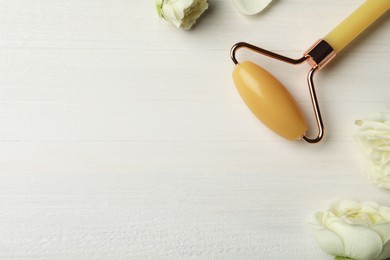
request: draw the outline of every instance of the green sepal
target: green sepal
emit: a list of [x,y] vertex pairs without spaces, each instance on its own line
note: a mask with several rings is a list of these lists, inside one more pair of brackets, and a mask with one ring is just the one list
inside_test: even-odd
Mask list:
[[164,18],[162,11],[163,3],[165,1],[161,1],[162,2],[161,3],[157,3],[160,2],[160,1],[156,1],[155,4],[156,10],[158,14],[161,18]]
[[334,260],[354,260],[351,258],[339,256],[335,256]]

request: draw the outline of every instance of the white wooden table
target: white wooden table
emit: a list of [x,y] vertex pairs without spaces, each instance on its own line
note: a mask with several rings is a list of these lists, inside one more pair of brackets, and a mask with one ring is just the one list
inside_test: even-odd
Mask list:
[[[182,32],[156,16],[153,1],[109,0],[0,0],[0,259],[331,259],[317,247],[311,232],[311,217],[315,211],[325,209],[335,199],[373,200],[390,206],[390,193],[377,188],[365,178],[361,154],[353,140],[354,121],[373,111],[390,110],[390,18],[388,14],[344,51],[329,66],[316,76],[317,90],[327,131],[326,139],[322,144],[310,145],[303,142],[290,143],[277,137],[256,120],[243,103],[230,78],[234,66],[229,57],[230,46],[239,41],[247,41],[297,58],[318,38],[322,37],[357,7],[364,0],[276,0],[265,12],[253,17],[245,17],[236,11],[229,0],[210,0],[210,8],[192,31]],[[308,66],[291,67],[245,52],[242,56],[260,63],[280,78],[304,108],[309,121],[313,121],[310,102],[305,80]]]

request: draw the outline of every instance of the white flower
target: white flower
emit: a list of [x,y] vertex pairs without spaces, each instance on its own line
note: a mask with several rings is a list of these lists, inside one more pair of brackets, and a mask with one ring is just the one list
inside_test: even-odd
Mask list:
[[270,4],[272,0],[232,0],[235,7],[242,13],[246,15],[253,15],[258,13],[264,9],[264,8]]
[[172,23],[178,28],[180,28],[184,30],[188,30],[195,24],[197,19],[207,10],[208,6],[207,0],[155,0],[156,7],[159,15],[168,21]]
[[363,120],[357,120],[355,124],[359,126],[355,136],[355,138],[360,145],[366,158],[366,173],[372,181],[380,187],[390,189],[390,113],[376,113],[368,116]]
[[315,233],[316,240],[321,248],[329,254],[335,256],[348,257],[354,259],[363,260],[386,259],[390,257],[390,208],[385,206],[381,206],[373,202],[369,202],[359,203],[345,200],[334,203],[328,211],[322,212],[318,212],[315,216],[317,223]]

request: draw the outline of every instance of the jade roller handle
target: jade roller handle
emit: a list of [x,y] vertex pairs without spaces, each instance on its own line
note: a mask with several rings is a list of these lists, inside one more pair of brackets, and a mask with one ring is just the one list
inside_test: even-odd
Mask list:
[[390,0],[367,0],[356,10],[348,17],[323,38],[333,48],[335,52],[339,52],[362,32],[370,25],[387,11],[390,7]]

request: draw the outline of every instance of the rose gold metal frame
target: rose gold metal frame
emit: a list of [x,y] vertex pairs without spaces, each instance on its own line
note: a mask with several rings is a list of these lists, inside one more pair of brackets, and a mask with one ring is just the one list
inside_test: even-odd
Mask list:
[[244,42],[240,42],[234,45],[231,50],[231,58],[236,65],[240,63],[236,60],[236,53],[239,49],[244,48],[248,49],[271,58],[275,59],[291,64],[295,65],[300,64],[306,61],[312,67],[307,76],[307,80],[314,113],[318,129],[318,135],[314,138],[310,138],[306,136],[301,137],[307,142],[310,143],[317,143],[321,141],[324,135],[325,130],[315,89],[314,80],[314,73],[318,70],[322,69],[330,60],[334,58],[336,54],[332,47],[324,40],[320,39],[310,48],[304,54],[301,58],[297,59],[293,59]]

